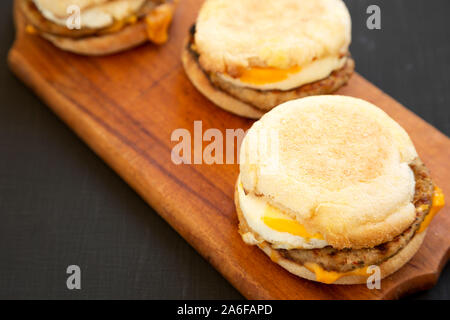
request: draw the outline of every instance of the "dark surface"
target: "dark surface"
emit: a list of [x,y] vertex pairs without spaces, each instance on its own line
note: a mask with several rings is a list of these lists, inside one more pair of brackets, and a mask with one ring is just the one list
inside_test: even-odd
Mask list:
[[[80,140],[27,88],[15,78],[3,62],[0,76],[0,298],[121,298],[238,299],[243,297],[200,256]],[[347,2],[353,18],[353,36],[352,53],[356,61],[358,72],[446,134],[450,134],[450,28],[448,20],[449,0],[395,0],[375,1],[352,0]],[[13,41],[14,34],[10,1],[0,1],[0,52],[2,61],[6,61],[7,52]],[[446,267],[436,287],[428,291],[416,294],[412,298],[450,299],[450,267]],[[78,264],[82,270],[82,291],[70,291],[66,289],[66,267],[71,264]],[[369,31],[366,27],[366,7],[371,4],[379,4],[382,11],[382,30]]]

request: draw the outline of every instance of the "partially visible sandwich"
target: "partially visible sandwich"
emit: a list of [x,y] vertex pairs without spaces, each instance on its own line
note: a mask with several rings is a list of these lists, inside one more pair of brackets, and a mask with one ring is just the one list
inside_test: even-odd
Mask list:
[[186,73],[196,88],[219,107],[239,115],[251,118],[259,118],[263,114],[281,103],[306,96],[332,93],[347,83],[354,70],[354,63],[348,50],[351,40],[351,18],[343,0],[206,0],[190,33],[184,49],[182,58]]
[[[149,41],[159,44],[165,43],[168,38],[168,29],[172,20],[174,11],[174,3],[161,0],[19,0],[20,9],[25,16],[28,32],[38,34],[48,40],[61,49],[84,55],[105,55],[123,51]],[[78,13],[74,8],[79,9]]]
[[362,283],[379,268],[380,279],[388,276],[406,264],[420,248],[431,220],[444,204],[444,194],[433,182],[428,170],[419,157],[408,135],[398,124],[379,108],[363,100],[340,96],[318,96],[295,100],[282,104],[265,115],[251,127],[242,144],[240,156],[240,174],[237,181],[235,201],[239,220],[239,230],[245,243],[258,246],[275,262],[292,273],[304,278],[329,284],[353,284]]

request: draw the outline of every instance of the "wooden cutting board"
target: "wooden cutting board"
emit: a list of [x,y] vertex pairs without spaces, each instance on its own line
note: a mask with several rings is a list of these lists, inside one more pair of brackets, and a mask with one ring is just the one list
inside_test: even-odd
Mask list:
[[[415,257],[400,271],[382,281],[381,290],[368,290],[365,285],[344,286],[320,284],[295,277],[274,263],[258,249],[244,244],[237,232],[238,224],[233,201],[234,184],[238,174],[238,165],[175,165],[171,160],[171,151],[177,142],[171,142],[171,133],[177,128],[187,128],[192,134],[195,120],[203,120],[203,130],[216,127],[224,134],[226,129],[249,128],[252,121],[229,114],[214,106],[193,87],[184,74],[180,59],[183,40],[195,19],[201,0],[182,0],[179,5],[171,31],[171,39],[166,45],[159,47],[149,44],[122,54],[102,58],[84,57],[60,51],[37,36],[25,34],[22,16],[16,11],[17,38],[9,55],[9,67],[65,122],[175,229],[240,291],[245,297],[253,299],[383,299],[396,298],[407,293],[431,287],[436,281],[449,256],[450,240],[450,209],[448,204],[433,221],[422,247]],[[450,142],[448,138],[355,73],[347,87],[337,93],[363,98],[379,106],[404,127],[411,136],[421,157],[431,170],[436,183],[442,188],[450,200]]]

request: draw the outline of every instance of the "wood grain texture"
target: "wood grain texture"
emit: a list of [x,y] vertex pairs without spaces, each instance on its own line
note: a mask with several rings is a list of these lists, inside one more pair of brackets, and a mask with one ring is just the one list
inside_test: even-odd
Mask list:
[[[381,290],[369,290],[364,286],[328,286],[296,278],[273,263],[259,249],[244,245],[237,232],[237,221],[233,200],[233,186],[238,173],[238,165],[174,165],[170,159],[171,149],[176,144],[169,139],[174,129],[183,128],[193,131],[193,121],[203,120],[203,130],[214,128],[221,130],[240,128],[247,129],[253,122],[229,114],[217,108],[197,92],[184,75],[180,60],[183,40],[189,27],[193,23],[201,1],[185,0],[180,3],[171,32],[171,39],[167,45],[158,47],[149,44],[123,54],[100,58],[82,57],[60,51],[38,37],[25,34],[20,15],[16,15],[17,38],[9,56],[9,63],[13,71],[43,99],[68,125],[166,220],[246,297],[256,299],[365,299],[396,298],[404,294],[433,286],[449,256],[450,238],[448,231],[450,226],[449,205],[445,207],[432,223],[423,246],[415,257],[401,270],[383,281]],[[421,157],[430,169],[437,184],[441,186],[449,200],[450,176],[448,165],[450,158],[450,142],[448,138],[369,83],[359,75],[355,75],[347,86],[338,93],[365,99],[381,107],[407,130],[414,142]]]

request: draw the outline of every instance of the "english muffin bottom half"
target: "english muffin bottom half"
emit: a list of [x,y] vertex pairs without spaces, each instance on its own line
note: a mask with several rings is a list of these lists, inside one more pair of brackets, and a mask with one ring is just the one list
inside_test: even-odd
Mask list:
[[354,98],[334,95],[309,97],[287,102],[275,108],[266,114],[250,128],[242,143],[240,151],[240,173],[236,184],[235,201],[239,222],[239,231],[245,243],[258,246],[275,262],[292,273],[304,278],[329,284],[351,284],[364,283],[375,267],[379,267],[381,278],[387,277],[407,263],[419,248],[425,236],[427,227],[433,217],[444,205],[443,193],[433,182],[427,169],[420,159],[407,133],[381,109],[365,101]]
[[347,83],[354,70],[354,63],[348,50],[351,40],[351,19],[343,0],[268,0],[264,1],[254,0],[231,1],[225,0],[206,0],[201,9],[196,22],[191,30],[183,50],[182,57],[184,68],[191,81],[198,90],[218,106],[235,114],[256,119],[279,104],[291,100],[308,96],[332,93]]
[[[38,34],[52,43],[58,48],[75,53],[85,55],[103,55],[112,54],[132,48],[148,41],[158,44],[164,44],[168,39],[168,29],[173,17],[176,1],[153,0],[19,0],[18,8],[26,21],[26,32],[33,34]],[[79,26],[69,28],[67,23],[77,23],[74,8],[79,8]]]

